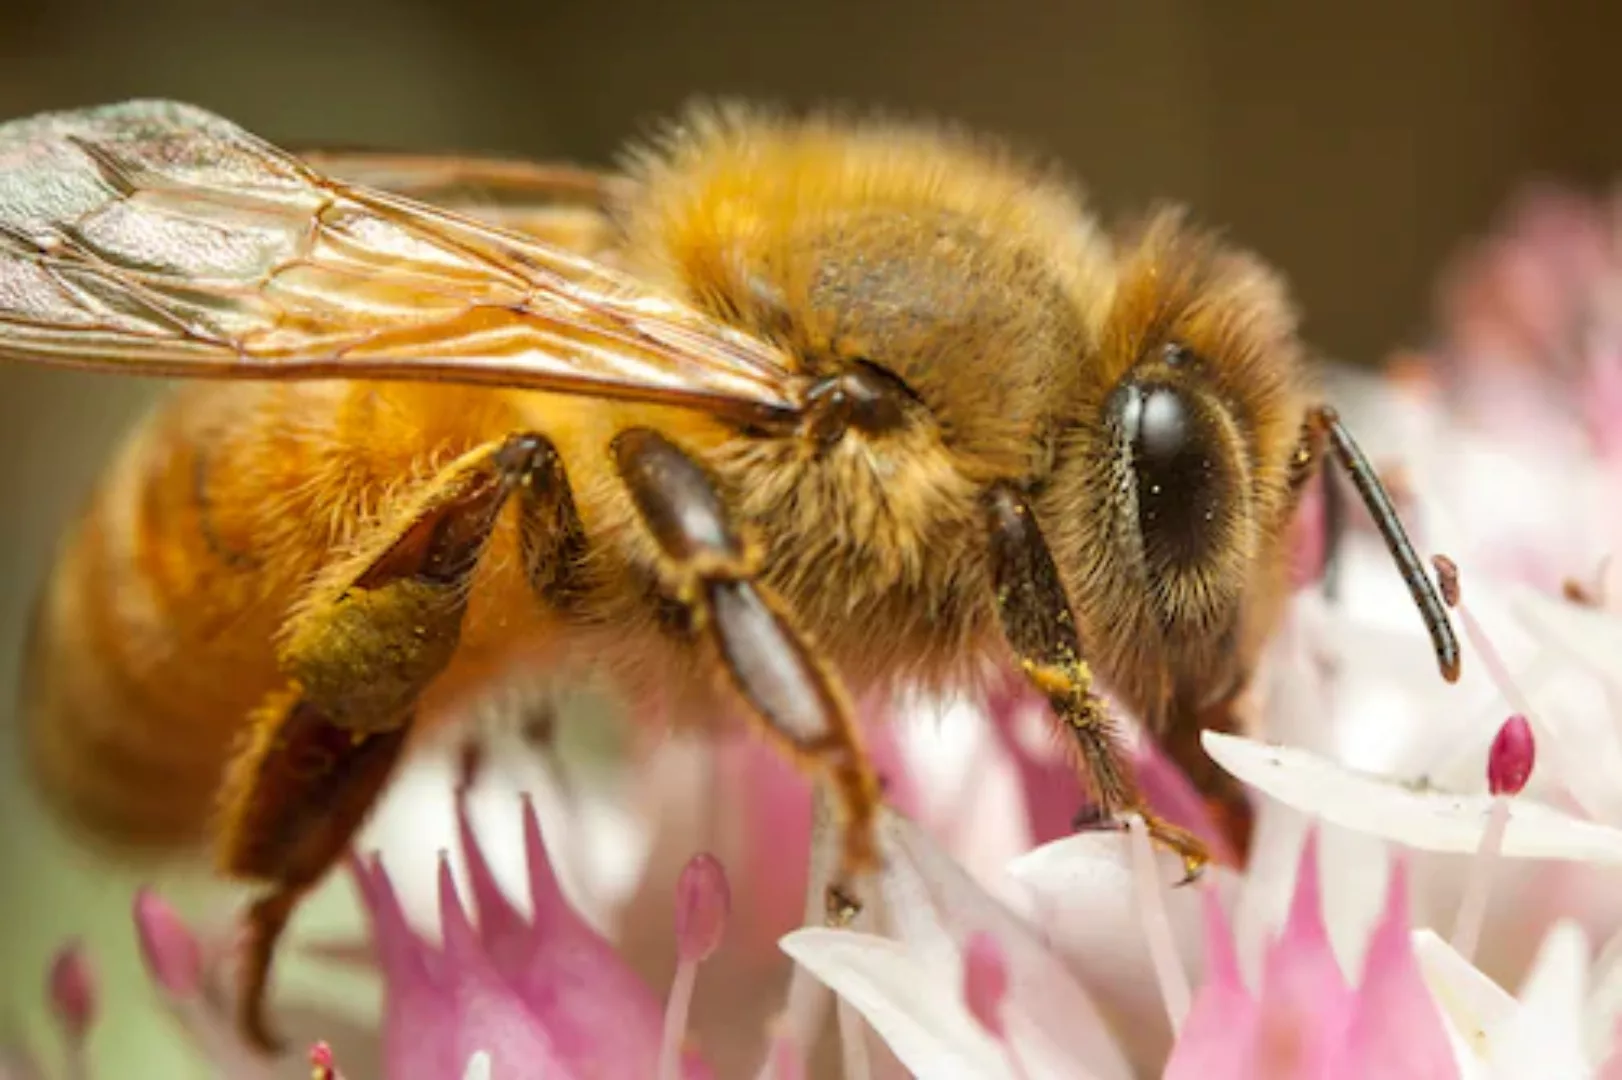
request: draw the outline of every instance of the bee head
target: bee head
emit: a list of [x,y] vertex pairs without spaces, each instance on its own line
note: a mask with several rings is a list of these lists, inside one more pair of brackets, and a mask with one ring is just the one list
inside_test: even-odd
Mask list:
[[1240,641],[1269,621],[1260,610],[1280,591],[1290,475],[1303,417],[1302,356],[1295,320],[1280,281],[1255,259],[1186,227],[1176,212],[1162,212],[1116,237],[1117,278],[1087,366],[1092,377],[1072,412],[1057,454],[1053,487],[1063,501],[1047,517],[1063,523],[1058,547],[1071,553],[1071,587],[1096,639],[1116,639],[1123,655],[1114,666],[1142,684],[1130,695],[1141,709],[1164,697],[1171,674],[1209,687]]

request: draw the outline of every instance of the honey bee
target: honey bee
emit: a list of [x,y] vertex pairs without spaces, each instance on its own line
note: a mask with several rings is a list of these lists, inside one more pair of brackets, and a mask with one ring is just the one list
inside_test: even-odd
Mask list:
[[878,861],[872,832],[881,790],[863,750],[846,687],[972,687],[991,669],[1017,667],[1050,702],[1103,823],[1135,812],[1195,873],[1208,857],[1198,839],[1147,811],[1120,748],[1104,687],[1212,793],[1223,790],[1196,737],[1243,685],[1286,594],[1284,543],[1298,495],[1326,453],[1348,468],[1418,602],[1445,677],[1456,678],[1459,657],[1447,617],[1375,476],[1331,408],[1315,404],[1290,302],[1273,272],[1168,210],[1109,233],[1064,181],[981,139],[918,125],[695,110],[613,174],[465,159],[286,154],[213,114],[180,104],[136,101],[0,125],[0,354],[13,360],[187,379],[135,432],[64,546],[40,606],[27,667],[26,729],[32,772],[50,803],[89,833],[134,849],[170,850],[212,839],[223,872],[267,887],[250,911],[240,1022],[257,1043],[275,1045],[262,1007],[277,937],[300,899],[338,861],[412,741],[521,665],[600,664],[638,701],[657,698],[685,718],[741,714],[826,786],[841,817],[840,905]]

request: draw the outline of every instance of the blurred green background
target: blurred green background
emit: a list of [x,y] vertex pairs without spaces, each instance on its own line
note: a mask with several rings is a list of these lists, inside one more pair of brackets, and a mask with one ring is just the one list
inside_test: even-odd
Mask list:
[[[1166,196],[1192,203],[1201,219],[1226,227],[1290,274],[1316,342],[1337,357],[1366,363],[1422,333],[1434,276],[1452,245],[1485,222],[1517,183],[1540,175],[1603,184],[1622,161],[1622,129],[1614,125],[1614,53],[1622,25],[1622,4],[1464,0],[1346,4],[1123,2],[882,3],[842,0],[792,5],[715,0],[581,4],[547,0],[460,2],[177,0],[12,0],[0,13],[0,118],[135,96],[177,96],[214,109],[275,140],[607,160],[617,142],[700,93],[802,104],[831,100],[955,118],[1056,158],[1085,179],[1098,206],[1114,213]],[[130,416],[156,387],[118,380],[0,367],[0,681],[9,714],[23,622],[57,533]],[[14,775],[0,776],[0,1034],[37,1022],[39,972],[62,934],[89,933],[117,982],[137,970],[125,920],[129,881],[66,851],[29,810]],[[185,1076],[148,1018],[119,1004],[96,1048],[106,1076]]]

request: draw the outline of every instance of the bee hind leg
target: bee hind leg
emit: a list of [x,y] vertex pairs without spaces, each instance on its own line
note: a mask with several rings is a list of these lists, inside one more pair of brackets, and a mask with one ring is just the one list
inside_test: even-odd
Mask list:
[[878,778],[861,744],[853,712],[842,687],[772,590],[759,580],[758,555],[734,527],[721,496],[701,466],[656,431],[632,428],[616,437],[612,449],[618,471],[664,559],[664,576],[715,644],[729,679],[750,707],[764,734],[805,771],[828,784],[842,826],[841,871],[826,897],[830,921],[846,921],[860,910],[854,882],[879,865],[874,829],[882,796]]
[[472,574],[510,495],[521,489],[526,521],[573,510],[560,464],[550,444],[537,435],[519,434],[470,450],[430,478],[355,551],[321,573],[284,629],[278,660],[289,682],[258,708],[221,791],[218,860],[228,875],[265,882],[269,891],[248,910],[237,1023],[246,1039],[269,1052],[279,1046],[263,1015],[269,975],[278,939],[301,899],[344,854],[400,760],[419,696],[449,662],[457,647]]
[[995,606],[1005,639],[1015,654],[1028,681],[1046,697],[1078,753],[1078,764],[1094,801],[1083,822],[1091,828],[1118,826],[1126,815],[1141,815],[1151,838],[1180,856],[1187,881],[1197,877],[1211,858],[1206,846],[1197,836],[1149,811],[1120,747],[1115,725],[1104,703],[1092,689],[1093,677],[1084,657],[1073,612],[1049,550],[1029,506],[1018,492],[1004,484],[989,488],[983,502],[988,532]]

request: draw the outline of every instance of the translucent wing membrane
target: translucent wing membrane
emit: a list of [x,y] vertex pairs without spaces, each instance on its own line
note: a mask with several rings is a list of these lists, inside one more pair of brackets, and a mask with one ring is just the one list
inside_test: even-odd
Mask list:
[[[783,356],[762,342],[723,327],[627,276],[562,247],[382,190],[329,178],[217,116],[179,103],[135,102],[0,124],[0,357],[171,376],[268,378],[321,377],[445,380],[671,402],[754,418],[797,411],[801,381]],[[411,175],[426,180],[424,158]]]
[[462,214],[585,255],[610,258],[617,233],[607,211],[626,181],[604,173],[570,166],[462,156],[323,150],[299,153],[300,159],[329,177],[390,192]]
[[395,193],[439,206],[458,207],[463,203],[520,209],[566,205],[602,207],[610,200],[616,178],[597,171],[572,166],[470,156],[319,149],[300,152],[297,157],[307,166],[335,179]]

